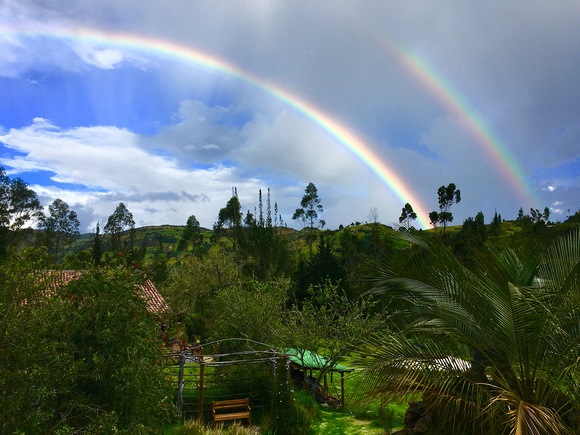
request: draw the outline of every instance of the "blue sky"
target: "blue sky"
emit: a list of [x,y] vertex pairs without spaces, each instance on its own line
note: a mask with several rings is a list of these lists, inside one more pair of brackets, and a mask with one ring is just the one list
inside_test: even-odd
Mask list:
[[[11,176],[24,178],[39,195],[44,206],[60,197],[79,214],[84,231],[92,231],[98,221],[103,223],[121,201],[134,213],[137,225],[184,224],[193,213],[205,227],[210,227],[236,186],[244,210],[255,210],[259,189],[271,188],[272,198],[288,225],[309,181],[318,187],[328,228],[369,220],[369,210],[376,208],[381,223],[396,223],[404,203],[396,193],[338,141],[313,120],[251,83],[202,65],[157,55],[145,49],[92,41],[58,38],[53,35],[89,28],[104,32],[119,32],[171,42],[219,58],[302,99],[353,132],[394,171],[428,212],[437,208],[437,187],[453,182],[462,190],[462,201],[453,208],[456,224],[482,210],[488,222],[496,209],[506,219],[515,219],[518,209],[550,207],[555,221],[580,208],[580,26],[580,3],[562,0],[556,6],[539,1],[470,3],[460,1],[342,2],[329,9],[327,1],[174,1],[161,5],[130,0],[28,1],[0,0],[0,163]],[[501,142],[522,171],[528,195],[522,197],[461,122],[425,83],[408,73],[397,57],[384,50],[384,41],[418,57],[449,84]]]

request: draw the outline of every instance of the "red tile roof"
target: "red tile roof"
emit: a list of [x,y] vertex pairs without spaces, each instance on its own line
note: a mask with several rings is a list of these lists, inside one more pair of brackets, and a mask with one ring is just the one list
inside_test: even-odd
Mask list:
[[[147,308],[150,313],[157,314],[167,313],[170,310],[162,295],[158,291],[153,283],[148,278],[141,284],[137,284],[136,287],[139,291],[136,293],[145,300],[147,304]],[[46,277],[50,278],[50,289],[47,293],[52,293],[59,287],[67,284],[73,280],[78,278],[85,272],[77,270],[47,270],[42,272]]]
[[162,296],[151,281],[152,280],[147,279],[144,283],[138,286],[143,292],[139,294],[147,301],[147,307],[149,312],[157,314],[165,313],[169,311],[169,307]]

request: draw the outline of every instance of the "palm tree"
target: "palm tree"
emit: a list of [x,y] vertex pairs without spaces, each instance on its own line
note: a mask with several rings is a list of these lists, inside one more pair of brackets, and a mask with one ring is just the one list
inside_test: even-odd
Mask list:
[[434,423],[449,433],[565,434],[580,432],[580,263],[580,231],[576,229],[555,241],[549,249],[540,253],[505,247],[491,248],[475,262],[476,266],[470,269],[462,265],[440,241],[406,233],[399,235],[414,244],[415,254],[400,270],[382,270],[373,290],[395,299],[399,309],[394,317],[392,334],[368,340],[363,349],[367,357],[362,360],[364,389],[371,397],[395,398],[418,392],[430,410]]

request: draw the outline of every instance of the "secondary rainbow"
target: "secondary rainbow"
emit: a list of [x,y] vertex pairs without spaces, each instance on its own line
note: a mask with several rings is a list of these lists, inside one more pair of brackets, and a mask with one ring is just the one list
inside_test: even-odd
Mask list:
[[374,41],[383,47],[408,72],[456,118],[467,132],[473,137],[511,188],[525,205],[539,207],[540,202],[531,191],[521,168],[507,148],[488,126],[485,121],[472,110],[465,99],[450,83],[446,81],[424,60],[417,55],[395,44],[384,37],[374,33],[372,37]]
[[345,125],[306,101],[275,84],[246,71],[239,67],[222,59],[184,45],[170,41],[138,34],[97,30],[88,28],[65,28],[31,29],[6,27],[0,26],[0,36],[21,37],[36,37],[78,41],[135,50],[162,57],[175,59],[189,62],[220,71],[249,83],[280,100],[318,125],[337,140],[357,157],[380,178],[403,203],[410,202],[418,215],[418,223],[423,227],[429,227],[426,209],[417,195],[410,190],[398,174],[376,155],[361,138]]

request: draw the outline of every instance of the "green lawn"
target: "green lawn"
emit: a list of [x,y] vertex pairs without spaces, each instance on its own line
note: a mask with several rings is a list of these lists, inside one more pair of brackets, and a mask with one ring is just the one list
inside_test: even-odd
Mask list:
[[385,430],[374,421],[359,420],[349,413],[324,409],[320,409],[320,420],[315,423],[311,431],[311,435],[367,435],[384,434]]
[[[370,403],[358,403],[354,398],[357,393],[356,385],[359,381],[353,372],[345,376],[345,387],[347,407],[339,409],[324,407],[315,405],[318,410],[310,433],[312,435],[340,434],[351,435],[376,435],[402,428],[404,416],[408,406],[406,402],[402,403],[392,402],[388,406],[382,405],[377,401]],[[184,429],[180,424],[169,425],[164,433],[174,435],[199,435],[200,433],[190,427]],[[186,386],[196,378],[199,368],[194,365],[185,367],[186,375]],[[167,380],[171,380],[177,383],[177,367],[167,367],[166,372]],[[215,433],[206,427],[201,433],[209,435]],[[186,391],[186,395],[196,395],[197,391]],[[211,396],[211,389],[207,389],[206,398]],[[336,395],[341,394],[338,389],[331,392]],[[220,433],[229,433],[228,430]],[[298,401],[302,396],[298,395]]]

